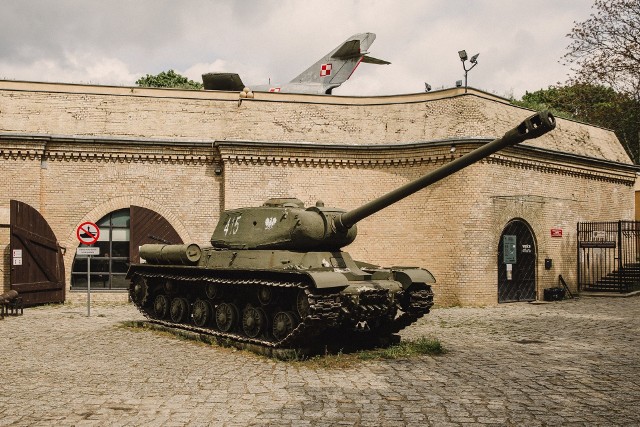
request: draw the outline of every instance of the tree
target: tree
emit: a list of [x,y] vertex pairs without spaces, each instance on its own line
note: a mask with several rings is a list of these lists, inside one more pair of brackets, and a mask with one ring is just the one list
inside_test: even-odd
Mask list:
[[627,94],[616,92],[612,87],[582,83],[575,83],[564,86],[552,86],[548,88],[525,94],[521,101],[513,101],[518,105],[537,110],[548,109],[559,117],[577,120],[613,130],[631,158],[636,163],[640,163],[640,101],[634,99]]
[[580,83],[603,84],[611,87],[617,92],[626,94],[636,101],[640,101],[640,0],[596,0],[591,8],[596,9],[585,22],[576,22],[571,32],[567,36],[573,40],[568,47],[568,52],[564,56],[564,60],[568,65],[572,65],[575,75],[569,82],[574,83]]
[[189,89],[194,89],[199,90],[203,88],[202,84],[191,80],[177,73],[173,69],[165,72],[163,71],[156,75],[152,75],[148,74],[144,77],[142,77],[135,82],[138,86],[145,87],[174,88]]

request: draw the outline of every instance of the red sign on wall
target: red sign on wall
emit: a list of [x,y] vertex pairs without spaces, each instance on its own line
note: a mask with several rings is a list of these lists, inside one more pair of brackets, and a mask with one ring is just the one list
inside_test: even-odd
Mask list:
[[551,232],[551,237],[562,237],[563,235],[563,230],[559,228],[554,228],[550,230]]

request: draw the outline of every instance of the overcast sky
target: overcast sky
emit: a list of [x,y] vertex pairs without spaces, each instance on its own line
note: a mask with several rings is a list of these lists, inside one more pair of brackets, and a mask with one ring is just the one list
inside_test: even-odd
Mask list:
[[363,32],[373,32],[378,36],[370,49],[370,55],[393,63],[385,66],[362,64],[349,81],[333,92],[338,95],[379,95],[422,92],[426,81],[435,89],[452,86],[464,75],[457,51],[465,48],[469,55],[479,53],[478,66],[469,73],[469,85],[499,95],[520,97],[527,91],[533,91],[566,80],[570,69],[559,62],[569,43],[567,36],[576,21],[583,21],[591,12],[592,0],[316,0],[308,1],[280,0],[201,0],[179,1],[151,0],[0,0],[0,79],[119,85],[132,85],[141,76],[171,69],[200,82],[202,73],[215,71],[238,72],[245,84],[286,83],[352,35]]

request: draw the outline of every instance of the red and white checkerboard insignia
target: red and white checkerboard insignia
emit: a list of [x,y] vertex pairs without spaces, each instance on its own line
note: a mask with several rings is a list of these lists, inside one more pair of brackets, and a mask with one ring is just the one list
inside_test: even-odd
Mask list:
[[332,64],[330,63],[326,64],[321,65],[320,77],[321,76],[322,77],[331,75]]
[[280,92],[281,88],[280,87],[276,87],[275,88],[271,88],[270,87],[269,92]]

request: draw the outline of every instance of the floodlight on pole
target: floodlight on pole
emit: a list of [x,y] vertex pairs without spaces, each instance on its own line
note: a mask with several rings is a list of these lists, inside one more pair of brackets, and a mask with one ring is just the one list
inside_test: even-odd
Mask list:
[[468,83],[467,85],[468,80],[467,73],[472,69],[478,64],[477,59],[479,55],[479,53],[472,56],[469,60],[471,64],[473,64],[471,67],[467,68],[466,66],[466,62],[468,58],[466,51],[467,50],[462,50],[458,52],[460,58],[462,62],[463,68],[465,72],[465,79],[464,83],[465,89],[465,93],[467,93]]

